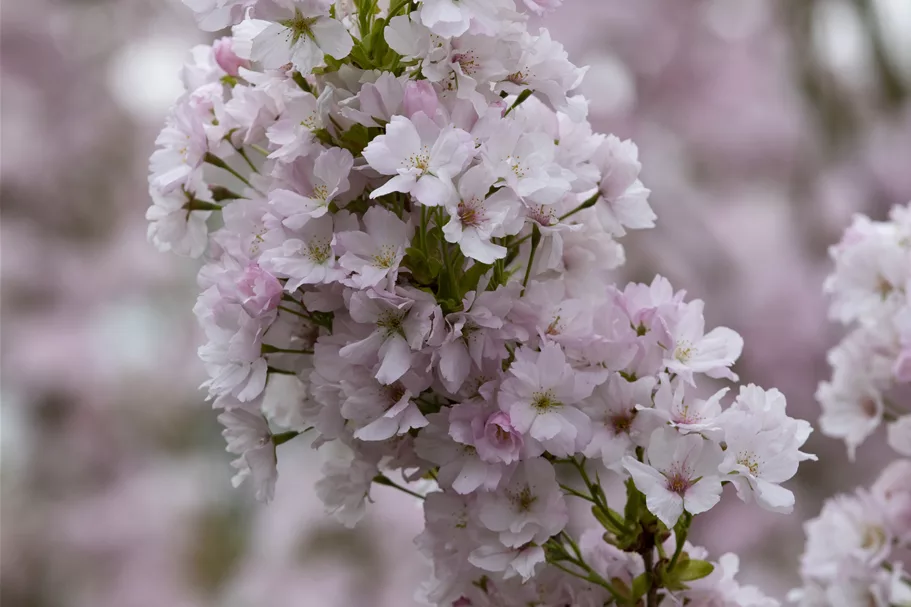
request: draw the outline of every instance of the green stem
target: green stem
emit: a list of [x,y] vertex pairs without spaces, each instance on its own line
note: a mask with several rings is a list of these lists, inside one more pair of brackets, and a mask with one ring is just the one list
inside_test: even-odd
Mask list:
[[251,169],[256,173],[259,173],[259,171],[255,165],[252,162],[242,147],[234,147],[239,154],[246,162]]
[[400,0],[396,4],[392,6],[387,16],[387,23],[394,17],[398,15],[402,10],[406,6],[410,5],[411,0]]
[[247,186],[253,188],[252,184],[242,175],[225,162],[225,161],[211,153],[207,153],[204,160],[207,163],[222,169],[230,173]]
[[384,475],[381,474],[374,477],[373,482],[383,485],[395,488],[396,489],[414,497],[424,500],[425,496],[411,490],[396,483]]
[[195,198],[191,198],[188,202],[184,204],[182,208],[187,210],[188,212],[197,211],[218,211],[223,209],[222,205],[199,200]]
[[505,117],[532,95],[534,91],[530,89],[524,89],[517,97],[513,104],[509,107],[503,115]]
[[619,530],[623,530],[627,528],[625,522],[620,520],[614,512],[609,507],[605,500],[602,499],[602,493],[598,489],[598,485],[592,482],[585,468],[585,461],[580,462],[573,458],[566,460],[561,460],[572,464],[578,471],[591,496],[589,500],[593,503],[595,508],[612,524]]
[[311,355],[314,353],[313,350],[303,349],[290,349],[280,348],[266,344],[262,344],[262,354],[273,354],[277,353],[298,354],[306,354]]
[[251,144],[250,147],[259,153],[267,157],[270,155],[270,152],[264,148],[256,144]]
[[234,200],[242,198],[242,196],[223,186],[211,186],[210,188],[214,202],[220,202],[224,200]]
[[449,249],[450,245],[446,240],[442,232],[442,227],[445,223],[445,219],[443,215],[444,211],[442,207],[439,207],[438,216],[435,220],[436,224],[440,231],[439,237],[443,260],[446,271],[449,291],[448,295],[452,298],[456,299],[460,299],[460,295],[457,278],[453,267],[451,255]]
[[566,553],[562,546],[552,538],[549,542],[551,547],[558,548],[561,553],[561,560],[566,560],[584,571],[584,574],[574,571],[554,560],[548,559],[547,562],[551,565],[569,574],[591,583],[601,586],[607,590],[618,604],[628,604],[627,598],[623,595],[609,582],[592,569],[583,559],[572,557]]
[[692,516],[689,512],[684,512],[684,518],[682,523],[678,524],[679,529],[675,529],[675,534],[676,546],[675,551],[668,565],[668,572],[673,571],[674,568],[681,554],[686,541],[690,524],[692,520]]
[[295,372],[276,368],[269,366],[267,369],[267,373],[271,374],[275,374],[290,375],[294,376],[298,375]]
[[532,226],[531,243],[531,249],[523,281],[523,286],[521,296],[523,296],[529,280],[531,271],[536,253],[541,237],[540,231],[537,224],[533,222]]
[[284,306],[278,306],[278,309],[307,319],[311,320],[310,316],[306,314],[292,309]]
[[575,208],[574,209],[559,217],[561,221],[583,210],[594,206],[601,197],[600,189],[598,192]]
[[649,531],[644,531],[643,543],[647,544],[640,552],[644,562],[646,575],[649,582],[649,588],[647,594],[646,607],[657,607],[658,603],[658,598],[657,594],[658,588],[658,582],[654,567],[654,555],[652,550],[654,542],[654,537]]
[[284,432],[272,435],[272,441],[273,445],[278,446],[283,444],[295,438],[301,434],[301,432],[293,431]]

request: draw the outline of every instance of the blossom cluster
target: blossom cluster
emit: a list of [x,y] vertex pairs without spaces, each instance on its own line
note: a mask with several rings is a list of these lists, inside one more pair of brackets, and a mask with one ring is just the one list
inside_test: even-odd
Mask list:
[[857,215],[839,244],[830,249],[835,264],[834,273],[826,280],[825,289],[833,297],[829,313],[833,319],[852,327],[850,332],[828,355],[833,377],[819,386],[817,398],[822,408],[820,423],[822,432],[831,437],[844,439],[852,458],[856,449],[886,420],[888,443],[901,455],[911,455],[911,385],[911,206],[892,208],[889,221],[879,222]]
[[853,607],[863,605],[911,605],[911,576],[903,569],[900,554],[911,546],[911,460],[899,459],[889,464],[870,489],[860,489],[849,495],[839,495],[827,501],[818,517],[805,523],[807,543],[801,562],[802,588],[791,592],[790,597],[803,607]]
[[[610,272],[625,261],[620,236],[655,225],[635,144],[591,131],[587,100],[573,93],[585,73],[546,32],[528,32],[526,10],[543,14],[559,0],[402,0],[383,7],[375,0],[186,0],[204,29],[232,28],[232,35],[196,48],[182,75],[187,90],[168,119],[150,163],[149,237],[160,249],[205,259],[195,313],[208,339],[198,352],[211,378],[204,384],[218,409],[239,482],[250,476],[258,498],[271,499],[277,476],[277,446],[308,432],[326,461],[316,493],[341,522],[354,526],[363,515],[374,484],[394,487],[424,500],[425,529],[416,542],[432,562],[433,578],[420,593],[427,603],[442,605],[656,605],[668,596],[695,605],[775,605],[754,588],[736,583],[737,556],[727,555],[713,563],[686,539],[692,518],[720,502],[723,483],[732,483],[740,499],[777,512],[790,512],[795,496],[780,485],[796,473],[811,426],[788,416],[780,392],[744,385],[726,407],[727,387],[705,398],[706,380],[738,381],[731,368],[744,347],[740,335],[725,327],[706,330],[701,300],[689,301],[660,276],[648,284],[612,285]],[[585,533],[573,538],[570,501],[586,504]],[[626,489],[625,503],[610,505],[604,487],[610,478]]]

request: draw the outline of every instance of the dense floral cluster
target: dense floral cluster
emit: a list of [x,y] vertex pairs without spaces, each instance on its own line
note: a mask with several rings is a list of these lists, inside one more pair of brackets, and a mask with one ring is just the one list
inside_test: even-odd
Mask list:
[[857,216],[839,244],[831,249],[830,253],[835,262],[835,270],[826,283],[826,291],[832,295],[831,315],[833,319],[854,327],[845,339],[829,352],[829,361],[833,369],[832,379],[820,385],[817,396],[823,410],[820,423],[823,434],[844,440],[852,457],[856,448],[887,419],[888,442],[900,454],[911,455],[911,388],[911,207],[894,207],[887,222],[875,222],[864,216]]
[[[832,381],[822,383],[816,393],[823,410],[820,422],[824,433],[844,440],[853,459],[856,448],[888,418],[888,443],[901,454],[911,455],[911,414],[906,407],[911,369],[911,208],[895,207],[888,222],[875,222],[857,215],[840,243],[830,250],[836,269],[826,282],[826,291],[832,295],[831,317],[845,324],[857,324],[844,340],[828,354],[833,371]],[[911,460],[899,459],[888,466],[870,489],[858,489],[854,494],[836,496],[826,502],[819,517],[804,524],[808,542],[800,564],[804,587],[792,592],[791,599],[805,607],[837,607],[911,605],[911,578],[903,567],[901,554],[911,548]]]
[[[420,593],[428,603],[443,605],[656,605],[680,600],[692,605],[773,606],[776,602],[734,580],[739,560],[728,554],[714,564],[685,540],[692,518],[719,503],[723,483],[732,483],[740,499],[780,513],[792,510],[794,494],[779,485],[796,473],[811,426],[787,416],[782,393],[745,385],[726,407],[726,387],[705,399],[696,384],[703,378],[737,381],[730,368],[741,353],[742,339],[727,327],[705,331],[702,301],[688,301],[664,279],[617,288],[609,275],[625,258],[617,237],[655,224],[634,143],[591,132],[586,100],[572,93],[584,74],[545,30],[532,34],[514,0],[400,0],[385,9],[375,0],[186,0],[207,30],[233,25],[233,35],[196,49],[183,75],[187,90],[172,112],[151,161],[150,239],[161,249],[205,258],[195,312],[209,340],[199,351],[211,378],[206,382],[241,480],[250,475],[258,498],[271,499],[276,479],[276,446],[311,431],[326,463],[316,491],[329,510],[349,526],[361,519],[374,484],[392,486],[424,499],[425,529],[416,542],[433,563],[433,578]],[[626,489],[622,504],[608,505],[607,483]],[[524,0],[525,8],[541,14],[559,0]],[[571,525],[571,499],[587,506],[585,519]],[[570,529],[592,527],[576,538]]]
[[806,523],[807,545],[801,561],[801,573],[805,584],[803,588],[792,592],[792,598],[804,607],[902,606],[911,605],[911,578],[902,566],[900,555],[911,546],[911,460],[899,459],[888,466],[869,490],[861,489],[850,495],[840,495],[826,502],[819,517]]

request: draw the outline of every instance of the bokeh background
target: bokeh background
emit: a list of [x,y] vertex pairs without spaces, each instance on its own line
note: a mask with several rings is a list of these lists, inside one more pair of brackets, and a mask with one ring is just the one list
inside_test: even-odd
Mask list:
[[[204,377],[194,351],[199,341],[191,310],[196,293],[193,262],[158,253],[145,241],[146,162],[167,109],[181,90],[176,73],[192,45],[207,40],[178,0],[3,0],[0,22],[2,308],[0,470],[0,602],[8,607],[407,606],[426,570],[410,541],[422,526],[419,509],[408,497],[379,486],[366,524],[353,533],[328,520],[312,490],[318,463],[305,444],[283,446],[276,502],[266,508],[255,503],[246,489],[232,490],[220,429],[197,387]],[[596,127],[637,141],[659,223],[657,229],[625,238],[629,262],[619,279],[649,280],[657,272],[707,303],[708,323],[735,328],[747,343],[737,370],[743,379],[783,390],[793,414],[815,421],[814,387],[828,374],[824,356],[842,330],[828,322],[821,284],[830,267],[826,253],[856,211],[883,218],[890,206],[911,201],[911,0],[570,0],[546,22],[577,64],[592,65],[584,86]],[[789,517],[768,514],[729,498],[695,533],[715,553],[741,553],[743,576],[781,597],[795,582],[804,520],[817,514],[822,498],[871,480],[889,456],[879,435],[860,449],[856,463],[849,463],[841,444],[816,434],[809,445],[822,462],[806,464],[791,485],[798,495],[798,511]]]

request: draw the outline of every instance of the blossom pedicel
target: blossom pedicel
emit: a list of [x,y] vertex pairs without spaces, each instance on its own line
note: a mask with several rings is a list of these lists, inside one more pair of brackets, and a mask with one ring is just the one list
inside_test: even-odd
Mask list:
[[[432,560],[433,576],[419,594],[435,605],[776,605],[775,601],[733,581],[739,562],[730,554],[713,563],[685,540],[693,517],[718,503],[723,483],[733,483],[741,499],[775,511],[791,511],[794,495],[779,485],[795,474],[810,424],[787,417],[783,395],[748,385],[725,407],[726,389],[705,400],[696,389],[701,377],[737,381],[730,368],[742,352],[742,339],[729,328],[704,329],[702,301],[689,301],[660,276],[648,284],[611,285],[609,272],[625,261],[619,236],[655,225],[634,143],[594,133],[587,121],[587,101],[573,92],[584,74],[545,30],[528,32],[525,9],[539,14],[558,7],[560,0],[393,0],[186,0],[205,30],[233,26],[232,36],[196,49],[183,74],[187,92],[176,104],[151,161],[149,237],[160,249],[205,259],[195,311],[209,341],[199,350],[210,377],[205,385],[218,408],[239,481],[250,476],[259,498],[270,500],[276,479],[276,447],[309,431],[326,462],[316,491],[329,510],[348,526],[358,523],[375,484],[399,488],[424,499],[425,529],[416,544]],[[573,500],[587,507],[583,535],[570,533]],[[625,503],[608,503],[601,479],[626,486]]]

